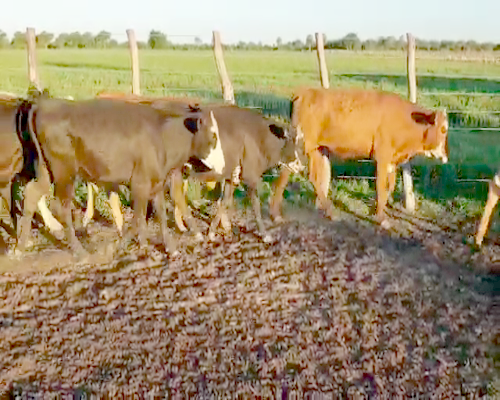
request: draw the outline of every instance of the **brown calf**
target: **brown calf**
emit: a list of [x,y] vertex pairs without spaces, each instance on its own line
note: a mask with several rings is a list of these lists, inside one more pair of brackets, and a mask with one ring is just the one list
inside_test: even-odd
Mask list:
[[[439,158],[446,164],[448,157],[447,141],[448,127],[447,115],[445,111],[431,111],[403,99],[398,95],[374,90],[305,88],[299,91],[293,101],[292,124],[303,136],[305,151],[309,159],[309,178],[314,185],[318,197],[316,203],[332,217],[332,206],[328,201],[331,172],[331,166],[327,154],[332,154],[341,159],[354,159],[371,158],[376,161],[377,169],[377,206],[376,215],[379,222],[386,227],[385,210],[388,198],[394,189],[396,168],[400,164],[406,162],[415,155],[422,154]],[[271,213],[275,218],[279,218],[283,191],[288,181],[289,172],[284,170],[279,178],[274,196],[271,202]]]
[[173,117],[150,106],[99,99],[72,102],[41,98],[31,110],[30,131],[41,161],[37,173],[37,181],[30,182],[25,189],[25,204],[21,226],[20,247],[21,251],[29,234],[29,225],[38,199],[48,192],[51,180],[53,180],[59,214],[64,220],[71,247],[78,251],[83,250],[75,235],[72,219],[71,206],[74,193],[74,180],[78,177],[88,182],[95,182],[116,193],[120,184],[130,184],[134,215],[134,233],[138,233],[141,246],[146,243],[146,208],[148,200],[152,199],[160,219],[164,244],[168,250],[173,247],[167,228],[164,189],[168,175],[172,169],[180,167],[192,156],[196,156],[209,166],[220,171],[224,168],[224,160],[216,121],[213,114],[199,110],[193,110],[179,117]]

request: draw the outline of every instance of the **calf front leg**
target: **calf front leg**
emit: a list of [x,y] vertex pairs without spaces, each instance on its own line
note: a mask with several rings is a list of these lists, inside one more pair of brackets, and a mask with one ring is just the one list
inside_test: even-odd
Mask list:
[[273,194],[270,201],[270,214],[274,221],[279,223],[283,220],[282,215],[282,203],[284,191],[288,183],[291,171],[286,168],[282,168],[278,179],[273,187]]
[[492,179],[489,184],[489,188],[487,202],[485,206],[481,220],[476,234],[475,241],[477,246],[481,246],[485,235],[489,225],[491,216],[494,209],[500,197],[500,189]]
[[376,184],[377,198],[376,219],[379,224],[385,229],[389,228],[389,223],[386,218],[386,214],[385,211],[387,203],[388,197],[388,163],[382,162],[377,162],[377,173]]
[[[187,205],[185,192],[181,173],[180,169],[175,169],[171,172],[170,185],[171,196],[174,202],[174,216],[177,227],[181,232],[185,232],[188,229],[193,232],[197,239],[201,239],[202,237],[189,209]],[[187,227],[183,224],[186,222]]]
[[215,236],[215,232],[219,224],[221,224],[226,235],[231,233],[231,226],[230,219],[227,214],[232,207],[233,201],[234,186],[231,180],[225,180],[223,184],[223,188],[222,199],[217,200],[216,213],[210,225],[209,232],[209,237],[212,241]]
[[258,192],[256,186],[249,186],[248,189],[251,200],[255,218],[257,227],[259,234],[264,242],[269,243],[272,239],[270,235],[266,231],[264,227],[261,215],[261,206],[260,201],[258,197]]
[[327,216],[331,219],[333,219],[333,208],[331,203],[328,199],[329,191],[331,180],[331,166],[328,157],[322,154],[318,148],[309,154],[309,164],[310,168],[309,173],[309,178],[315,189],[317,197],[316,202],[317,207],[326,212]]
[[160,222],[160,227],[162,234],[163,243],[165,247],[165,251],[169,252],[173,255],[178,252],[176,250],[176,245],[168,231],[167,217],[166,212],[166,207],[165,202],[164,191],[162,190],[155,195],[154,200],[154,206]]

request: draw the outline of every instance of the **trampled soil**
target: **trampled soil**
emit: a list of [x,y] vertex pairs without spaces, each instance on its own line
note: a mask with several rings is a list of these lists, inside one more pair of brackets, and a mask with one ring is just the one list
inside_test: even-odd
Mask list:
[[131,244],[123,255],[114,253],[116,237],[111,227],[95,223],[92,234],[82,240],[86,248],[97,251],[85,260],[75,260],[68,251],[51,243],[22,260],[0,259],[0,389],[5,395],[64,393],[80,396],[84,394],[157,396],[174,395],[184,399],[197,394],[210,398],[258,397],[277,398],[285,394],[324,393],[330,397],[376,398],[457,398],[471,393],[479,397],[493,394],[499,378],[499,286],[498,271],[500,247],[492,234],[481,252],[473,252],[467,243],[477,221],[456,221],[446,215],[435,221],[407,215],[396,209],[391,209],[393,228],[386,233],[370,222],[343,212],[337,221],[327,221],[313,211],[289,212],[289,221],[275,227],[267,220],[274,241],[266,245],[256,236],[252,219],[243,211],[234,218],[234,237],[196,243],[191,237],[178,235],[180,255],[169,259],[157,249],[139,257]]

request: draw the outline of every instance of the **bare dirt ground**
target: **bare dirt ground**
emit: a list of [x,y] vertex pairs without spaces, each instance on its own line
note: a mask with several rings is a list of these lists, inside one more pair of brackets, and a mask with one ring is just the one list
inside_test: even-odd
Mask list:
[[289,221],[270,228],[274,241],[264,245],[255,234],[253,220],[242,210],[234,219],[234,237],[196,243],[188,236],[178,236],[180,255],[174,258],[163,257],[161,252],[153,249],[148,256],[138,256],[131,244],[123,255],[113,253],[115,237],[112,227],[95,223],[94,234],[82,239],[87,248],[95,251],[89,260],[74,260],[69,252],[49,243],[23,260],[0,259],[0,393],[7,397],[23,393],[89,395],[131,395],[187,398],[197,394],[209,398],[259,397],[276,398],[289,394],[322,393],[341,398],[494,398],[499,378],[499,286],[500,245],[491,234],[482,252],[472,252],[467,242],[477,221],[455,220],[446,215],[432,221],[391,209],[393,228],[385,233],[369,221],[341,211],[337,221],[327,221],[311,211],[288,211]]

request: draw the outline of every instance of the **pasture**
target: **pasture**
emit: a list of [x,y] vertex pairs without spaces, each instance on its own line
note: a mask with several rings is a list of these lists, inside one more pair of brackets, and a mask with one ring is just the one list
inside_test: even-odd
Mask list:
[[[500,390],[498,328],[499,262],[500,217],[496,210],[483,250],[477,252],[470,245],[486,199],[487,183],[476,179],[491,178],[500,158],[500,61],[477,55],[471,60],[461,60],[449,53],[417,53],[418,101],[427,106],[450,109],[450,163],[444,166],[422,158],[412,160],[417,209],[413,216],[403,212],[401,176],[389,214],[393,228],[384,232],[373,223],[375,180],[348,178],[352,176],[375,176],[373,162],[334,162],[331,196],[338,212],[335,221],[327,221],[315,210],[312,186],[304,176],[293,176],[285,192],[285,223],[274,226],[269,219],[267,203],[276,171],[270,170],[260,186],[263,215],[274,240],[267,245],[258,240],[243,184],[236,191],[237,207],[232,236],[197,243],[190,237],[174,231],[181,250],[177,257],[167,258],[155,249],[147,258],[138,255],[133,242],[116,252],[116,237],[102,192],[97,200],[98,215],[89,233],[79,232],[84,245],[94,253],[88,260],[78,262],[40,230],[33,252],[22,261],[0,257],[0,372],[0,392],[65,392],[75,394],[143,394],[220,397],[267,397],[320,392],[341,398],[437,397],[497,396]],[[320,85],[315,52],[225,51],[225,59],[238,105],[262,108],[263,112],[287,120],[289,116],[289,98],[298,85]],[[88,98],[102,91],[130,92],[131,79],[128,50],[37,50],[40,80],[55,95]],[[211,101],[223,101],[211,51],[140,51],[141,89],[144,95],[196,96]],[[327,52],[331,86],[375,87],[406,94],[405,54],[401,52],[371,53]],[[0,90],[23,93],[27,92],[26,53],[22,50],[0,50]],[[190,181],[188,199],[200,226],[207,229],[213,210],[212,193]],[[131,217],[127,191],[121,194],[127,221]],[[77,187],[77,203],[85,207],[85,186]]]

